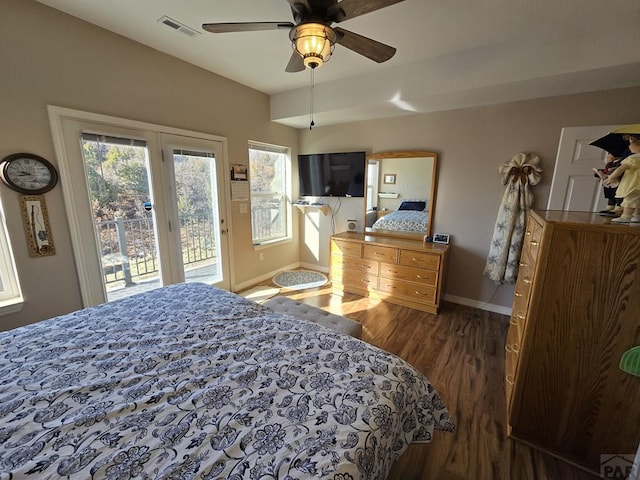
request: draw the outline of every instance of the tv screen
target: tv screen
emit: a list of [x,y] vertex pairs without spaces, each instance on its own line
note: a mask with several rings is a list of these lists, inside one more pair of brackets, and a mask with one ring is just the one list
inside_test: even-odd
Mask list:
[[298,164],[301,196],[327,196],[350,197],[364,197],[366,152],[346,152],[344,153],[332,153],[306,154],[298,156]]

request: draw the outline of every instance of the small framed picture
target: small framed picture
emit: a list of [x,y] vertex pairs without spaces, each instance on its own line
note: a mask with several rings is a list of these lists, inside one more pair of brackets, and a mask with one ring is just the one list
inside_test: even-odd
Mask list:
[[245,165],[239,164],[233,164],[231,167],[231,180],[236,181],[247,181],[248,177],[247,173],[249,168]]
[[435,233],[433,236],[433,240],[432,238],[433,243],[445,244],[449,244],[449,234],[439,233]]
[[396,182],[396,174],[385,174],[383,179],[383,183],[386,184],[395,184]]
[[29,255],[32,257],[38,257],[55,255],[55,251],[44,195],[39,195],[35,196],[19,196],[23,223],[29,249]]

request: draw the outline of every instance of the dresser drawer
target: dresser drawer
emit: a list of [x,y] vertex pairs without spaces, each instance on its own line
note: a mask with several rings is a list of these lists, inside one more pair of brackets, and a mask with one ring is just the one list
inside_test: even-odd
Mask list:
[[514,306],[511,316],[509,320],[509,328],[514,330],[513,334],[518,335],[512,339],[519,343],[524,336],[524,331],[527,320],[527,314],[526,310],[517,309],[514,303]]
[[423,269],[437,271],[439,270],[440,256],[432,254],[407,250],[401,250],[400,255],[399,264],[401,265]]
[[[507,337],[505,347],[506,357],[504,358],[509,358],[511,355],[511,361],[515,361],[515,365],[517,366],[517,362],[518,356],[520,352],[522,339],[521,339],[517,329],[510,325],[507,333]],[[514,368],[513,373],[518,369]]]
[[334,255],[339,255],[355,257],[361,257],[362,245],[359,243],[347,242],[338,240],[331,240],[331,253]]
[[438,271],[424,270],[416,268],[402,266],[382,263],[380,266],[380,276],[388,279],[409,281],[431,286],[437,285]]
[[542,226],[538,223],[530,216],[527,223],[527,227],[525,231],[524,242],[524,247],[534,261],[537,259],[538,250],[542,236]]
[[378,262],[372,260],[336,255],[331,255],[331,271],[334,272],[338,270],[364,272],[377,275],[379,266]]
[[371,259],[383,262],[392,263],[396,264],[398,261],[398,249],[390,247],[385,247],[374,245],[363,245],[363,258]]
[[[514,386],[516,375],[519,352],[519,345],[520,341],[515,327],[510,326],[508,331],[506,344],[505,347],[505,384],[507,407],[507,411],[510,412],[511,408],[512,394]],[[514,350],[513,345],[518,345]]]
[[383,292],[390,293],[394,295],[408,298],[416,302],[433,304],[436,300],[436,289],[427,285],[423,285],[399,280],[386,279],[381,277],[379,281],[378,289]]
[[521,335],[524,331],[525,324],[527,319],[531,289],[534,273],[534,265],[527,252],[523,250],[520,263],[518,275],[514,292],[514,299],[512,309],[512,315],[510,320],[510,324],[516,326]]
[[[525,310],[528,304],[535,271],[528,263],[524,263],[525,266],[520,268],[516,282],[514,293],[514,302],[519,299],[523,299]],[[522,255],[522,258],[527,259],[526,255]]]
[[364,272],[359,272],[347,270],[343,272],[342,278],[342,282],[338,282],[346,286],[358,289],[371,290],[375,290],[378,285],[378,278],[376,275],[368,274]]
[[535,269],[536,260],[531,257],[530,253],[527,249],[523,249],[522,252],[518,267],[518,277],[522,276],[523,280],[526,276],[526,278],[532,280],[534,275]]

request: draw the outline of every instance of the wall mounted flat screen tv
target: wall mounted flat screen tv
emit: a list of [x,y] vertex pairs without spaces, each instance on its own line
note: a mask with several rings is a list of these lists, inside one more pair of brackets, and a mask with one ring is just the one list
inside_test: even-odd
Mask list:
[[347,152],[339,153],[302,154],[298,156],[298,164],[301,196],[325,196],[348,197],[364,197],[366,158],[366,152]]

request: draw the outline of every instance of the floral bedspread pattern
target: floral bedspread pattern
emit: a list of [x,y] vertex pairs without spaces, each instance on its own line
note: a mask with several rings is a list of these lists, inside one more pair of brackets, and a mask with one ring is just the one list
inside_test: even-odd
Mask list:
[[111,479],[294,479],[323,478],[335,480],[384,479],[391,465],[411,442],[430,442],[434,428],[451,431],[455,428],[441,399],[427,379],[400,358],[358,340],[273,311],[228,292],[201,284],[175,285],[6,332],[0,333],[0,479],[106,478]]
[[378,219],[373,225],[372,229],[414,232],[426,232],[427,228],[427,220],[428,212],[424,211],[404,210],[397,210],[386,215]]

